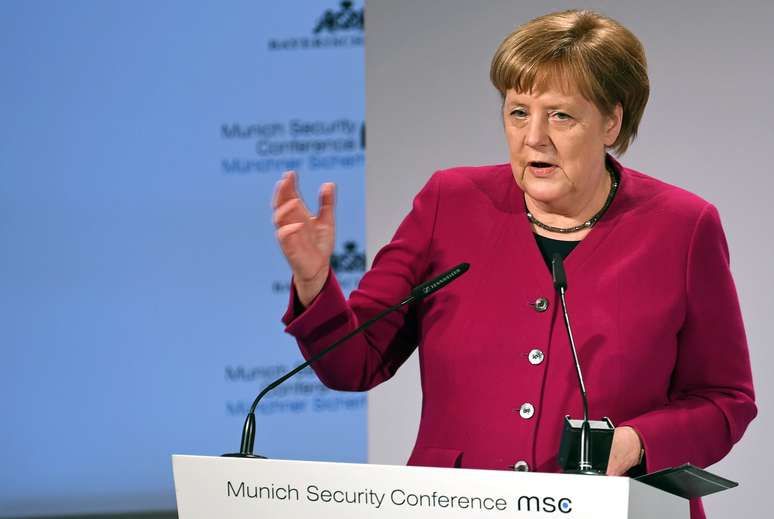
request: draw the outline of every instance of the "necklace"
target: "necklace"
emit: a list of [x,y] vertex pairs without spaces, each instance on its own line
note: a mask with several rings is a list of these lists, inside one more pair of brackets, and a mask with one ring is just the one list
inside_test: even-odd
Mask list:
[[568,228],[563,228],[551,226],[543,223],[536,219],[530,211],[526,213],[528,220],[533,224],[545,230],[556,233],[568,234],[593,227],[601,218],[609,207],[618,189],[618,182],[611,168],[606,167],[611,179],[611,187],[606,200],[602,208],[589,219],[579,225]]

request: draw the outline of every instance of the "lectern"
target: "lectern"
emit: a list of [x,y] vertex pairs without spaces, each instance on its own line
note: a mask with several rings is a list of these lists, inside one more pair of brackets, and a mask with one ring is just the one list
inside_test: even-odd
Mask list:
[[179,519],[247,518],[296,519],[443,518],[540,518],[611,519],[680,519],[689,517],[689,501],[625,477],[616,477],[379,465],[174,455],[173,466]]

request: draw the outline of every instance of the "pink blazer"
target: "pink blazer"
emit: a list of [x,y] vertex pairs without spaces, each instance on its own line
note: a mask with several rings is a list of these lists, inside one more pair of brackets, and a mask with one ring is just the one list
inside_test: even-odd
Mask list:
[[[293,300],[283,320],[307,358],[376,313],[406,296],[412,287],[463,261],[471,264],[468,274],[411,309],[388,317],[314,366],[321,381],[335,390],[365,391],[390,378],[418,346],[423,396],[419,432],[408,464],[508,470],[516,461],[526,461],[531,471],[558,471],[557,457],[564,415],[582,417],[582,406],[566,333],[548,269],[540,253],[525,214],[523,197],[507,165],[452,169],[435,173],[419,194],[391,242],[382,249],[347,302],[333,274],[315,301],[300,316],[293,313]],[[628,425],[637,430],[645,446],[648,472],[688,462],[704,467],[720,460],[740,438],[756,413],[748,350],[736,292],[730,272],[727,245],[716,208],[695,195],[614,163],[622,181],[609,211],[564,261],[568,279],[567,303],[587,387],[591,418],[609,417],[616,426]],[[692,519],[704,517],[700,502],[693,502]]]

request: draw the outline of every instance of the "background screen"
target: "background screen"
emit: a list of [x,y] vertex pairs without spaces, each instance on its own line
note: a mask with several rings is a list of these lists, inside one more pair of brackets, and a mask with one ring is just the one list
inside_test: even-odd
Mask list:
[[[0,516],[175,509],[170,460],[171,453],[218,455],[237,450],[246,409],[260,388],[302,360],[279,320],[288,302],[289,270],[274,240],[270,203],[272,190],[283,169],[298,169],[305,198],[315,212],[317,187],[326,180],[338,183],[337,269],[345,290],[353,288],[364,268],[363,183],[365,141],[362,2],[266,2],[102,1],[34,2],[18,0],[0,3],[0,113],[4,122],[0,127],[0,392]],[[259,409],[256,451],[273,458],[349,461],[366,461],[366,396],[328,391],[309,370],[267,398]]]

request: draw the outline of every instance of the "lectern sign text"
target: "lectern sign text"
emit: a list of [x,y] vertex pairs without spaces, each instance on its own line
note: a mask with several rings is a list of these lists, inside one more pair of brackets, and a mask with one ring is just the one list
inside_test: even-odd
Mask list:
[[277,518],[353,519],[415,517],[491,517],[537,518],[560,517],[598,519],[688,517],[688,502],[626,478],[577,476],[554,474],[314,462],[183,456],[173,456],[179,518],[184,519],[227,517],[233,519],[266,517]]
[[435,490],[430,493],[420,493],[404,488],[396,488],[387,490],[326,488],[316,484],[309,484],[302,488],[275,483],[265,484],[249,483],[244,481],[236,482],[228,480],[226,484],[226,497],[253,499],[264,501],[306,501],[310,503],[329,503],[371,507],[375,509],[402,507],[418,507],[428,509],[434,508],[485,511],[506,511],[509,507],[509,503],[519,511],[532,511],[568,514],[572,513],[572,499],[565,497],[522,495],[510,498],[506,496],[448,495]]

